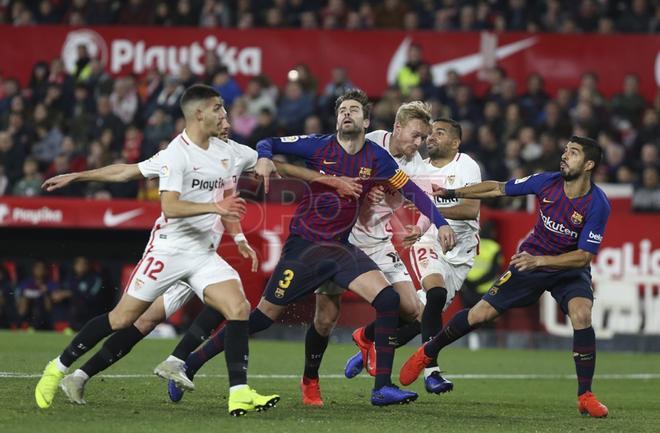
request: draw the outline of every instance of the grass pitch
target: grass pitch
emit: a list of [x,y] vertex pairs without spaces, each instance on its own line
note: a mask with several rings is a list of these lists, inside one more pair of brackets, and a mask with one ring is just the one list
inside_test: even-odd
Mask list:
[[[223,356],[218,357],[202,369],[196,380],[197,390],[187,394],[178,405],[168,402],[165,383],[151,374],[153,367],[169,353],[175,344],[174,340],[148,340],[141,343],[123,360],[88,383],[86,392],[87,406],[73,406],[60,391],[51,409],[39,411],[34,401],[34,387],[46,362],[56,356],[71,338],[50,332],[33,334],[0,332],[0,430],[4,433],[113,432],[158,432],[270,433],[283,432],[319,433],[324,432],[420,432],[656,432],[660,431],[660,355],[598,352],[594,392],[611,409],[608,419],[581,417],[576,410],[574,367],[569,348],[565,351],[482,350],[475,352],[450,348],[442,353],[441,363],[455,383],[455,392],[440,396],[427,394],[420,379],[410,388],[420,393],[418,401],[409,405],[380,408],[372,407],[368,401],[373,381],[364,374],[350,381],[342,377],[345,359],[356,351],[353,345],[330,344],[324,360],[321,383],[326,407],[319,409],[301,405],[298,383],[303,364],[303,342],[276,342],[252,340],[250,362],[251,385],[262,393],[278,392],[283,397],[277,408],[264,413],[251,413],[241,418],[231,418],[226,414],[227,382]],[[411,345],[396,352],[395,377],[401,364],[414,349]]]

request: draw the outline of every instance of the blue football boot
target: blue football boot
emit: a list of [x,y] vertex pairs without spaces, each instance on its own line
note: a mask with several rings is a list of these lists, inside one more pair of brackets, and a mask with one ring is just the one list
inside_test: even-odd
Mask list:
[[398,404],[407,404],[414,401],[418,398],[418,394],[414,392],[400,389],[394,385],[388,385],[372,391],[371,404],[377,406],[384,406]]
[[346,378],[350,379],[358,375],[364,368],[363,359],[361,351],[359,351],[349,359],[346,364],[344,373]]
[[184,390],[178,387],[174,381],[172,380],[168,380],[168,394],[171,401],[175,403],[179,402],[182,398],[184,394]]
[[438,371],[435,371],[425,379],[425,388],[428,393],[432,393],[439,394],[448,392],[452,392],[454,386],[452,382],[442,377]]

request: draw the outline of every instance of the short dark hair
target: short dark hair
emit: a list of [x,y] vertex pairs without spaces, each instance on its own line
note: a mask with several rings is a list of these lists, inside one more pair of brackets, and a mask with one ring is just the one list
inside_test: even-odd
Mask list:
[[336,99],[335,106],[335,114],[337,114],[339,108],[342,103],[347,100],[353,100],[358,102],[362,105],[364,118],[369,119],[371,109],[371,105],[368,98],[367,94],[363,91],[359,89],[350,89]]
[[440,118],[433,119],[432,124],[436,122],[441,122],[449,124],[451,129],[451,133],[456,136],[459,140],[462,140],[462,128],[460,124],[460,123],[455,120],[450,118],[440,117]]
[[594,173],[599,166],[602,160],[603,156],[603,150],[596,140],[588,137],[578,136],[572,136],[569,141],[575,143],[580,144],[585,155],[585,162],[590,160],[594,162],[594,167],[592,171]]
[[196,102],[213,98],[220,97],[221,103],[223,103],[222,99],[218,91],[207,85],[203,84],[194,84],[186,89],[183,93],[180,100],[180,107],[182,111],[185,111],[184,107],[192,102]]

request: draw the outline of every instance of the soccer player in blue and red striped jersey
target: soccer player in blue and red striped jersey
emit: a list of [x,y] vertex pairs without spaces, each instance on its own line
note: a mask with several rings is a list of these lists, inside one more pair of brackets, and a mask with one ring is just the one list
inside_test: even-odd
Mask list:
[[[455,245],[456,239],[453,231],[424,192],[408,178],[388,152],[377,144],[365,139],[365,131],[369,124],[368,114],[369,108],[367,95],[354,89],[336,100],[337,134],[324,136],[301,136],[265,139],[258,143],[257,148],[260,157],[255,170],[257,174],[264,177],[266,192],[268,191],[268,177],[276,171],[272,161],[273,154],[288,154],[305,158],[308,167],[325,174],[361,179],[362,192],[359,198],[340,196],[335,190],[312,184],[303,197],[290,224],[290,235],[284,246],[282,256],[275,268],[260,302],[251,315],[249,332],[253,334],[267,328],[278,318],[288,305],[313,292],[323,283],[329,280],[356,293],[372,304],[376,310],[375,345],[378,352],[375,383],[371,398],[372,404],[379,406],[412,402],[418,397],[416,393],[399,389],[391,383],[391,372],[399,313],[399,297],[378,267],[365,253],[347,241],[363,202],[372,187],[383,184],[399,191],[438,227],[438,237],[444,251],[448,251]],[[224,335],[222,330],[187,358],[186,362],[189,379],[209,359],[224,349]]]
[[539,203],[539,215],[533,231],[522,244],[511,260],[509,268],[474,307],[458,312],[438,335],[415,352],[406,362],[400,372],[401,384],[411,384],[441,349],[485,323],[494,319],[511,308],[534,304],[547,289],[570,318],[574,331],[573,352],[578,382],[578,410],[593,417],[606,417],[608,408],[598,401],[591,391],[596,359],[595,336],[591,323],[593,292],[591,285],[590,263],[600,247],[610,211],[610,205],[604,192],[592,182],[592,173],[597,169],[602,157],[602,150],[596,141],[590,138],[574,136],[569,141],[562,156],[559,172],[544,173],[505,182],[488,181],[454,190],[441,189],[434,194],[447,198],[469,198],[474,199],[535,194]]

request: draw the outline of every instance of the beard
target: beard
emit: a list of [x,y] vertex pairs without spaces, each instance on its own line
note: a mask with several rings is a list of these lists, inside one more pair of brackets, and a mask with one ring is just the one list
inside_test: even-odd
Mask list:
[[571,181],[576,179],[580,176],[580,172],[571,172],[571,170],[567,167],[564,168],[559,170],[562,177],[565,181]]
[[428,150],[428,154],[431,159],[440,159],[448,157],[449,153],[445,150],[439,147],[434,147],[436,148],[430,149]]
[[340,139],[349,140],[354,139],[360,136],[363,131],[363,129],[359,127],[353,122],[351,126],[345,128],[343,124],[340,127],[337,135]]

